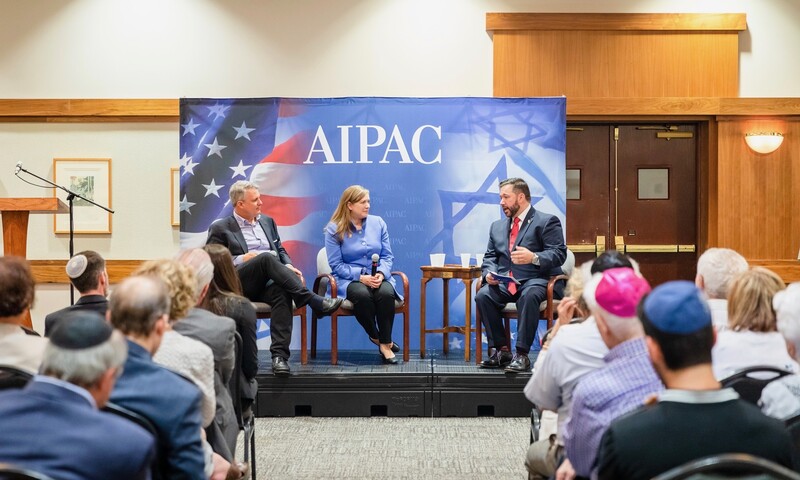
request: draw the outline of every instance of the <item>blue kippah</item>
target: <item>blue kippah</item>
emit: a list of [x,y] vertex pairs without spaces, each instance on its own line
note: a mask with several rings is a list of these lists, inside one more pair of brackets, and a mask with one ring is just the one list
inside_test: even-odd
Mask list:
[[111,337],[113,329],[105,320],[103,316],[96,312],[85,310],[76,310],[69,313],[57,323],[49,339],[52,344],[63,349],[76,350],[90,348],[102,344]]
[[690,281],[671,281],[656,287],[644,300],[643,309],[648,321],[658,330],[666,333],[677,334],[688,334],[693,333],[711,324],[711,316],[710,311],[701,291]]

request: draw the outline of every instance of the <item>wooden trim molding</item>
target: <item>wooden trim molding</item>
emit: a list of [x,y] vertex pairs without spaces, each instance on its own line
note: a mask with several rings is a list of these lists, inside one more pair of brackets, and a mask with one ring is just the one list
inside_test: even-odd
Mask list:
[[[38,284],[68,284],[69,280],[65,271],[67,260],[30,260],[31,270]],[[117,283],[128,276],[146,260],[106,260],[106,267],[109,277],[110,283]]]
[[788,283],[800,282],[800,260],[781,260],[759,259],[747,259],[748,263],[751,267],[758,266],[768,268],[780,276],[785,283],[790,284]]
[[[567,97],[567,114],[571,116],[648,116],[681,115],[687,116],[706,115],[752,116],[757,115],[800,116],[800,98],[658,97],[630,98],[626,97]],[[163,99],[71,99],[59,100],[37,99],[26,100],[0,99],[0,122],[94,122],[98,123],[136,121],[175,122],[179,117],[179,100]]]
[[683,13],[669,13],[665,14],[651,13],[640,14],[636,13],[486,13],[486,31],[564,30],[575,31],[583,30],[606,31],[693,31],[716,32],[736,32],[746,30],[746,13],[709,13],[705,14]]
[[84,119],[101,122],[112,121],[116,119],[123,119],[127,121],[140,119],[149,120],[176,121],[179,116],[179,99],[0,99],[0,121],[47,121],[70,121],[80,121]]
[[711,97],[643,97],[639,98],[621,97],[605,97],[591,98],[567,97],[567,115],[576,116],[609,116],[614,117],[634,115],[640,116],[645,115],[653,116],[670,115],[728,115],[733,116],[766,115],[787,116],[800,115],[800,98],[733,98]]

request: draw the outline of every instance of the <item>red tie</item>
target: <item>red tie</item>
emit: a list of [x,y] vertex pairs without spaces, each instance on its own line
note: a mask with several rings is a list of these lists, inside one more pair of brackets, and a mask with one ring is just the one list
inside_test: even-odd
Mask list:
[[[520,221],[519,217],[515,217],[513,223],[509,239],[509,252],[513,251],[517,238],[519,231],[519,225]],[[515,283],[512,282],[508,284],[508,289],[511,294],[515,295],[517,291],[517,287]],[[509,276],[513,276],[513,271],[510,271]]]

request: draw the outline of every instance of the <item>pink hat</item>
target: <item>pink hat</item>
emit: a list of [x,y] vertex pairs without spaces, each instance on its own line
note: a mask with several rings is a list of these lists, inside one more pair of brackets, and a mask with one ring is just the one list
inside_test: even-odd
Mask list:
[[651,290],[647,281],[630,268],[615,268],[604,271],[601,278],[597,284],[594,294],[597,305],[607,312],[617,316],[627,318],[636,316],[638,301]]

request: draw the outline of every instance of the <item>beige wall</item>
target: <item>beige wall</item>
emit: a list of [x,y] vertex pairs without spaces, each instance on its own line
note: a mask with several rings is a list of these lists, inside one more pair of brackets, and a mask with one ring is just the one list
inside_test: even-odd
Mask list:
[[[306,0],[219,1],[197,0],[55,0],[44,2],[0,1],[0,98],[146,98],[283,96],[492,96],[492,40],[485,30],[486,12],[540,11],[545,12],[596,12],[601,4],[594,0]],[[166,257],[178,250],[177,230],[169,225],[169,166],[176,166],[179,159],[177,125],[154,123],[93,124],[89,123],[49,124],[0,123],[0,196],[36,196],[49,193],[20,182],[11,174],[15,161],[23,161],[27,168],[51,179],[53,157],[112,158],[113,234],[76,237],[76,249],[96,249],[110,259]],[[740,97],[800,97],[800,60],[783,47],[800,44],[800,2],[793,0],[620,0],[602,3],[605,12],[746,12],[749,29],[740,36]],[[30,259],[67,258],[67,236],[53,234],[51,216],[31,218],[29,253]],[[69,302],[66,290],[60,286],[41,286],[33,313],[34,326],[40,328],[45,314]]]

